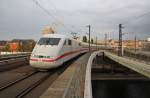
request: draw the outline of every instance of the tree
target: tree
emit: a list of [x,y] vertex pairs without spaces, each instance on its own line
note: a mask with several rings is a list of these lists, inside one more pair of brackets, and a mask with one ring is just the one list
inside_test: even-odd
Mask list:
[[21,52],[23,51],[23,47],[22,42],[19,42],[18,45],[18,51]]
[[33,49],[35,45],[35,41],[31,39],[25,39],[27,40],[22,39],[24,40],[20,39],[15,39],[11,41],[14,42],[18,43],[18,51],[23,52],[31,52]]
[[8,44],[6,44],[4,51],[9,52],[10,52],[10,45]]
[[87,42],[87,37],[85,36],[83,36],[83,40],[81,41],[86,42]]
[[91,40],[91,44],[95,43],[94,42],[93,37]]

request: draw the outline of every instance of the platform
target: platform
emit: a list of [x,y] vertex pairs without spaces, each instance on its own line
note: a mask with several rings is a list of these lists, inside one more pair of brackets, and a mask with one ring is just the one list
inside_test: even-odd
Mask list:
[[71,98],[75,96],[79,98],[83,98],[84,96],[84,84],[86,68],[87,63],[89,58],[91,54],[92,53],[87,53],[82,56],[76,61],[66,69],[64,73],[61,75],[59,77],[47,90],[40,98]]
[[108,52],[105,52],[105,56],[106,56],[116,62],[124,66],[137,72],[145,76],[150,78],[150,65],[142,62],[138,61],[131,60],[127,58],[121,57],[118,56]]

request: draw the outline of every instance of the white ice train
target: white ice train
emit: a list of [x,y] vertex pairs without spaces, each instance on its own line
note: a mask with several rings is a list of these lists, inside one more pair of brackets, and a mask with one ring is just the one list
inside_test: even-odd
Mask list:
[[55,68],[62,65],[65,62],[80,54],[88,51],[88,45],[84,43],[82,43],[73,39],[71,39],[64,35],[56,34],[45,34],[47,35],[43,35],[43,37],[38,41],[33,50],[30,59],[30,65],[35,68],[42,69],[48,69]]

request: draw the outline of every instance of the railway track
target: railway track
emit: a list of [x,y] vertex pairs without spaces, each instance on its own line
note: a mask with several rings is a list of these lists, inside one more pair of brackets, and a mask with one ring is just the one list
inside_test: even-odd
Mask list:
[[20,77],[14,80],[7,82],[9,83],[4,84],[1,86],[0,87],[0,91],[1,91],[19,82],[37,73],[39,71],[35,71],[31,73]]
[[16,56],[4,57],[0,57],[0,61],[4,60],[8,60],[11,59],[9,60],[13,59],[22,58],[26,58],[30,56],[28,55],[19,55],[21,56]]
[[27,57],[23,57],[19,58],[14,58],[6,60],[4,60],[0,61],[0,72],[12,69],[18,67],[22,65],[29,64],[29,58]]
[[48,78],[56,73],[57,72],[43,72],[35,71],[31,73],[27,75],[26,75],[23,77],[21,77],[15,80],[10,81],[2,86],[0,88],[0,98],[21,98],[25,96],[27,94],[32,90],[38,86],[42,83]]
[[[74,59],[65,63],[64,65],[59,67],[55,69],[52,69],[48,71],[43,72],[32,69],[30,66],[25,66],[22,68],[14,69],[14,71],[10,71],[9,74],[10,76],[8,77],[11,77],[11,74],[22,74],[18,76],[17,77],[19,78],[7,79],[0,83],[0,98],[38,98],[52,83],[57,79],[60,74],[64,72],[66,68],[76,60],[79,56]],[[6,73],[8,72],[3,72]]]
[[[55,81],[57,78],[67,68],[67,65],[63,67],[60,67],[49,71],[46,71],[46,72],[40,72],[40,71],[37,71],[35,70],[33,72],[30,72],[31,73],[25,74],[25,75],[22,75],[19,77],[15,79],[11,80],[9,82],[7,80],[6,83],[3,83],[3,85],[0,86],[0,98],[38,98],[38,96],[40,96],[40,94],[37,95],[35,95],[35,92],[39,92],[38,90],[41,90],[40,85],[43,85],[45,83],[47,86],[43,88],[43,87],[42,87],[42,90],[43,90],[42,92],[40,91],[41,95],[44,92],[44,90],[46,90],[48,86],[49,87],[53,83],[53,81]],[[30,96],[28,96],[28,94],[32,96],[35,96],[35,97],[30,97]],[[34,92],[34,94],[32,95],[31,92]],[[47,84],[44,82],[47,81]],[[67,64],[70,65],[70,63]],[[34,90],[36,91],[34,92]],[[27,95],[28,97],[26,97]]]
[[34,84],[32,84],[28,87],[19,92],[15,97],[16,98],[21,98],[27,94],[29,93],[27,92],[29,92],[33,89],[39,85],[48,78],[51,74],[52,73],[49,73],[47,74],[38,80],[39,81],[34,82]]

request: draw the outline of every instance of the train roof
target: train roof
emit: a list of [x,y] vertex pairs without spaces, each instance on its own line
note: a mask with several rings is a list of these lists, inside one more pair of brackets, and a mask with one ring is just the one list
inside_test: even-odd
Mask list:
[[57,34],[44,34],[43,37],[51,37],[64,38],[69,38],[65,35]]
[[70,39],[78,42],[82,42],[75,39],[69,37],[65,35],[59,34],[46,34],[42,36],[45,37],[52,37],[59,38]]

